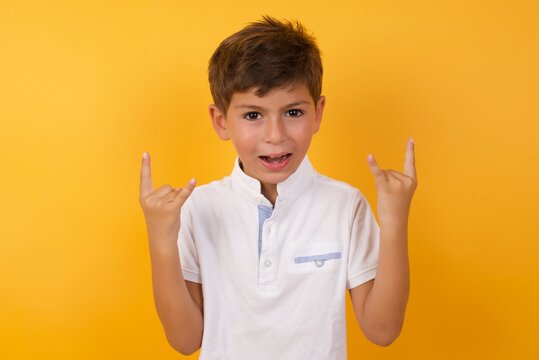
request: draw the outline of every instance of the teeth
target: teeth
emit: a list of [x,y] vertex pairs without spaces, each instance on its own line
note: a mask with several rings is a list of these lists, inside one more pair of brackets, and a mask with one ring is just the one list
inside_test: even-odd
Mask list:
[[276,163],[280,162],[284,160],[288,157],[288,154],[287,154],[277,157],[272,157],[266,156],[262,157],[266,159],[266,161],[273,163]]

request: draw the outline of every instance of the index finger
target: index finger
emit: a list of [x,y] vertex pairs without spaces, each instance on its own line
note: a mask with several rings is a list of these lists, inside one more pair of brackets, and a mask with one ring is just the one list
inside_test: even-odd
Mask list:
[[140,177],[140,197],[144,198],[151,193],[153,189],[151,177],[150,159],[150,155],[144,151],[142,161]]
[[405,151],[404,170],[404,174],[416,179],[415,157],[414,144],[415,146],[413,139],[410,137],[407,143],[406,152]]

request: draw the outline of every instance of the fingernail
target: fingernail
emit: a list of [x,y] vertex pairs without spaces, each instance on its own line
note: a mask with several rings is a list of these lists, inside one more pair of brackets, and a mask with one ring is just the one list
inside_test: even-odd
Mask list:
[[414,141],[412,137],[410,137],[409,141],[413,143],[414,143]]
[[368,160],[372,160],[373,158],[372,154],[368,154]]
[[147,159],[148,155],[146,152],[143,152],[143,157],[142,155],[143,159]]
[[193,178],[188,182],[192,185],[195,185],[196,181],[196,180],[197,179]]

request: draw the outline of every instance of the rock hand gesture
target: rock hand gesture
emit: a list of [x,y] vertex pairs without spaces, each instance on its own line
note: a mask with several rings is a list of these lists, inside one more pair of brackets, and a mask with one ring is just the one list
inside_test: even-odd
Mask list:
[[180,220],[181,208],[194,189],[195,185],[195,179],[191,179],[187,185],[183,188],[174,188],[168,184],[154,190],[152,185],[150,161],[150,156],[145,152],[142,159],[142,164],[140,178],[140,194],[139,201],[145,217],[150,241],[150,246],[168,247],[171,245],[175,245],[180,227]]
[[402,223],[403,221],[407,221],[411,203],[414,192],[417,187],[417,179],[415,166],[414,143],[411,137],[407,143],[404,164],[404,174],[394,170],[384,170],[380,169],[376,161],[372,155],[368,155],[368,162],[371,172],[375,178],[378,196],[378,200],[377,204],[379,220],[381,225],[388,224]]

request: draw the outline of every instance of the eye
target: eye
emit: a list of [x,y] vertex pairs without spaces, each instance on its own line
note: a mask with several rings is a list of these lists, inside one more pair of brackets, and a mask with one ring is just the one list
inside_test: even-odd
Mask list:
[[291,117],[298,117],[304,114],[305,113],[301,110],[297,109],[289,109],[286,114]]
[[243,115],[244,120],[245,119],[250,120],[256,120],[260,118],[261,114],[258,112],[249,112]]

